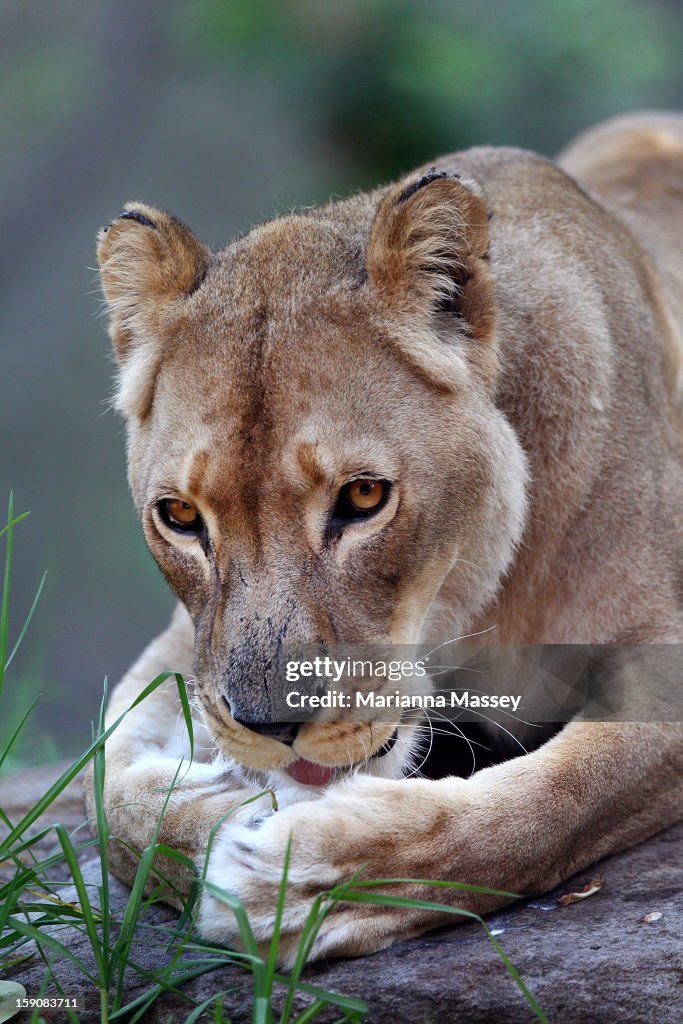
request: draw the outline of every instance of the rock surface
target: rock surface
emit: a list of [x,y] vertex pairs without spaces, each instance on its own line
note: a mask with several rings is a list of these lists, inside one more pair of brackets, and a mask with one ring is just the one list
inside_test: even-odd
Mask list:
[[[489,917],[489,924],[552,1024],[679,1024],[683,1019],[683,824],[630,851],[607,860],[543,898],[526,901]],[[400,943],[381,953],[360,959],[315,964],[307,969],[305,979],[312,984],[366,1000],[369,1024],[526,1024],[536,1019],[478,924],[464,924]],[[225,998],[225,1012],[234,1024],[247,1024],[252,1018],[250,976],[232,964],[188,983],[182,990],[199,1002],[220,990],[233,989]],[[0,781],[0,804],[13,821],[44,792],[58,771],[40,769]],[[145,929],[133,950],[133,959],[151,970],[167,961],[163,933]],[[193,1005],[176,995],[165,995],[142,1018],[150,1024],[185,1020]],[[83,820],[77,783],[52,807],[41,824],[59,820],[72,829]],[[583,901],[564,908],[556,902],[560,892],[579,891],[595,874],[604,874],[603,890]],[[37,957],[9,976],[23,983],[29,994],[37,992],[45,968]],[[84,992],[83,979],[67,961],[56,967],[66,993]],[[83,1024],[100,1021],[98,999],[93,991],[85,992],[86,1010],[78,1015]],[[59,936],[76,954],[88,960],[88,941],[72,930]],[[149,924],[163,925],[174,922],[174,912],[156,905],[145,919]],[[100,863],[90,850],[82,862],[86,881],[97,882]],[[127,979],[127,1000],[131,1000],[148,987],[138,975]],[[112,879],[112,904],[118,908],[126,905],[127,888]],[[648,924],[643,918],[652,913],[662,915]],[[75,892],[66,890],[62,898],[76,900]],[[338,1019],[338,1012],[325,1019]]]

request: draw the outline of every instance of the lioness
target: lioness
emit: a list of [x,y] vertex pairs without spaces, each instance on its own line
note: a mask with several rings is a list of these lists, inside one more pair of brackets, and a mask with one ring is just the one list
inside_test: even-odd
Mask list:
[[[269,939],[287,840],[293,840],[281,954],[287,963],[314,895],[362,870],[367,877],[444,879],[525,894],[546,891],[590,863],[645,839],[683,816],[683,725],[573,720],[522,757],[503,746],[492,764],[467,778],[457,777],[459,740],[441,778],[425,779],[414,771],[424,728],[418,716],[360,723],[313,720],[297,728],[273,719],[268,693],[273,650],[287,638],[314,643],[435,643],[494,627],[499,643],[680,643],[683,639],[683,116],[649,114],[619,118],[582,135],[555,163],[523,150],[483,147],[448,156],[390,186],[270,221],[215,253],[168,213],[135,202],[98,237],[98,258],[119,374],[116,404],[127,420],[130,482],[149,547],[180,602],[168,630],[148,647],[111,696],[107,719],[111,723],[158,673],[171,668],[188,676],[195,706],[197,747],[192,765],[180,771],[161,829],[161,840],[201,862],[210,829],[231,808],[270,784],[284,796],[276,813],[263,798],[222,825],[210,858],[207,878],[242,899],[258,940]],[[132,711],[107,743],[106,798],[116,873],[130,881],[137,863],[124,846],[145,847],[188,744],[173,678]],[[445,922],[440,912],[341,903],[322,926],[311,955],[364,954]],[[504,903],[505,896],[403,885],[400,892],[484,913]],[[237,939],[236,919],[224,904],[205,893],[199,919],[203,935],[226,943]],[[527,750],[540,741],[522,727],[516,734]],[[620,681],[628,697],[641,683],[633,678]]]

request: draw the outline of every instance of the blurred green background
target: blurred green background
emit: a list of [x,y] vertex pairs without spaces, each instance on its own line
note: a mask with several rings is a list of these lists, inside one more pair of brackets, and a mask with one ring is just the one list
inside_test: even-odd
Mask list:
[[107,408],[112,370],[94,275],[94,234],[131,198],[171,209],[214,246],[278,211],[372,185],[442,153],[480,143],[516,144],[551,154],[581,128],[615,112],[642,107],[681,108],[683,11],[680,3],[643,0],[525,0],[521,2],[406,0],[4,0],[0,5],[0,240],[0,497],[14,489],[17,509],[33,513],[17,530],[13,595],[14,625],[19,627],[43,568],[50,572],[31,630],[7,680],[9,704],[3,705],[0,740],[36,692],[44,693],[25,757],[35,762],[82,747],[98,704],[104,676],[114,682],[168,617],[172,602],[141,538],[126,487],[123,425]]

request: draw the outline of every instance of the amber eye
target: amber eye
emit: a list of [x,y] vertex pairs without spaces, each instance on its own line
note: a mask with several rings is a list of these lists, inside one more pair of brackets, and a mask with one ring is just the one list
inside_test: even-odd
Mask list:
[[203,521],[196,507],[190,503],[177,499],[162,499],[157,506],[161,519],[168,527],[179,532],[197,534],[203,530]]
[[388,481],[362,478],[351,482],[343,487],[339,493],[332,519],[346,521],[368,517],[378,511],[385,503],[389,493],[390,486]]
[[383,499],[385,487],[383,481],[361,479],[353,482],[346,487],[347,496],[350,503],[355,509],[362,512],[366,512],[374,510],[380,505]]

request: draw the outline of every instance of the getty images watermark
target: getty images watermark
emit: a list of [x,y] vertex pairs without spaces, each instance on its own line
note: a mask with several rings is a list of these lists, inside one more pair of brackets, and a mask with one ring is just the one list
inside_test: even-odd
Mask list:
[[385,688],[387,682],[396,683],[406,680],[428,680],[427,659],[411,660],[354,660],[350,658],[338,660],[328,656],[317,656],[309,660],[286,662],[286,683],[295,683],[305,680],[327,686],[324,692],[310,692],[310,687],[305,690],[293,689],[284,693],[287,707],[294,710],[337,709],[410,709],[508,709],[515,712],[519,707],[523,697],[519,694],[489,694],[466,689],[450,689],[446,692],[403,692],[398,689],[392,691],[369,689],[363,691],[331,688],[343,680],[376,680]]
[[436,646],[383,644],[283,645],[274,649],[268,662],[267,711],[272,721],[393,721],[406,715],[473,723],[495,719],[507,727],[509,717],[530,723],[565,723],[578,715],[596,721],[683,722],[683,644],[604,645],[495,643],[491,638],[485,644],[447,641]]

